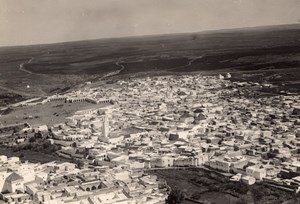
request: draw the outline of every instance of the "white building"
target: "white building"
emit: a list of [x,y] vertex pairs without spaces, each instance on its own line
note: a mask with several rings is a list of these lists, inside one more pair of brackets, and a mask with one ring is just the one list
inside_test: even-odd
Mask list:
[[264,168],[260,168],[256,166],[250,166],[246,168],[246,175],[251,176],[258,180],[262,180],[265,176],[266,178],[266,169]]

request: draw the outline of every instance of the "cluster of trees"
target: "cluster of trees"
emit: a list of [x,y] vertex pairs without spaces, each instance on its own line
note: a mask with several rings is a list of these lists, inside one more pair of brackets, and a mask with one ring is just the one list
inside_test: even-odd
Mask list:
[[[281,203],[288,200],[297,200],[297,204],[300,195],[295,195],[292,193],[286,192],[279,189],[269,187],[262,184],[257,184],[250,186],[241,182],[223,182],[219,183],[215,182],[207,182],[206,179],[200,179],[196,181],[201,185],[200,181],[204,182],[203,186],[209,189],[204,192],[218,192],[231,195],[238,198],[237,204],[252,203],[262,204],[267,203]],[[199,192],[191,196],[191,198],[196,200],[200,199],[203,192]]]
[[83,168],[85,165],[84,161],[80,159],[74,159],[73,157],[72,162],[75,163],[78,168]]
[[184,201],[185,197],[185,195],[182,191],[177,188],[175,188],[171,190],[169,194],[167,199],[166,200],[166,204],[180,204]]
[[18,145],[13,147],[13,151],[17,151],[26,150],[36,151],[48,154],[52,154],[61,149],[61,147],[57,145],[53,144],[48,140],[44,138],[35,137],[31,137],[29,140],[29,143]]

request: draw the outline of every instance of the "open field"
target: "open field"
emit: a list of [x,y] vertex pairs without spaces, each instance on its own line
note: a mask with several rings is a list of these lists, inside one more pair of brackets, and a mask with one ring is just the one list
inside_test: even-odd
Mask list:
[[1,115],[1,121],[4,125],[8,125],[21,124],[27,122],[34,127],[46,124],[47,125],[51,125],[65,122],[65,118],[73,115],[75,111],[88,109],[93,108],[100,108],[105,106],[105,104],[94,104],[86,102],[73,103],[55,102],[48,102],[48,103],[32,106],[26,106],[14,108],[7,114]]
[[55,161],[68,162],[70,161],[61,157],[49,154],[47,154],[35,151],[26,150],[22,150],[15,152],[14,153],[13,149],[4,147],[0,147],[0,155],[5,155],[8,157],[14,157],[12,156],[20,157],[20,160],[23,161],[28,161],[34,163],[45,163]]
[[[0,47],[0,89],[25,97],[40,96],[67,90],[76,85],[86,81],[95,81],[107,74],[114,72],[118,74],[117,78],[126,78],[139,73],[145,73],[149,75],[160,73],[167,74],[190,73],[199,71],[214,74],[221,72],[246,73],[250,72],[257,73],[268,73],[272,72],[285,75],[281,81],[300,81],[300,24],[295,25],[275,26],[229,30],[222,30],[214,32],[208,32],[185,34],[178,34],[154,36],[134,37],[95,40],[42,45],[11,47]],[[9,103],[10,99],[3,99]],[[26,88],[28,84],[31,88]]]

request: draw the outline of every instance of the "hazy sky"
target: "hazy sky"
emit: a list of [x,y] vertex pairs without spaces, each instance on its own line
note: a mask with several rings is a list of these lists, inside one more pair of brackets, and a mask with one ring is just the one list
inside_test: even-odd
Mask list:
[[170,33],[191,32],[216,29],[265,25],[299,23],[300,15],[300,0],[0,0],[0,46],[9,45],[48,43],[99,38],[153,34]]

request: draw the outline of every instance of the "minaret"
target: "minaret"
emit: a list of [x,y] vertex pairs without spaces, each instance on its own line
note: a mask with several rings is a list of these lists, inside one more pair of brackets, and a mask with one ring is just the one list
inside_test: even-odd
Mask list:
[[109,134],[109,121],[107,113],[105,112],[103,124],[103,132],[102,136],[107,138]]
[[165,99],[170,99],[170,89],[168,87],[166,91]]
[[172,92],[173,94],[173,89],[174,88],[170,87],[168,89],[167,87],[166,94],[166,98],[168,99],[172,99],[173,97]]

